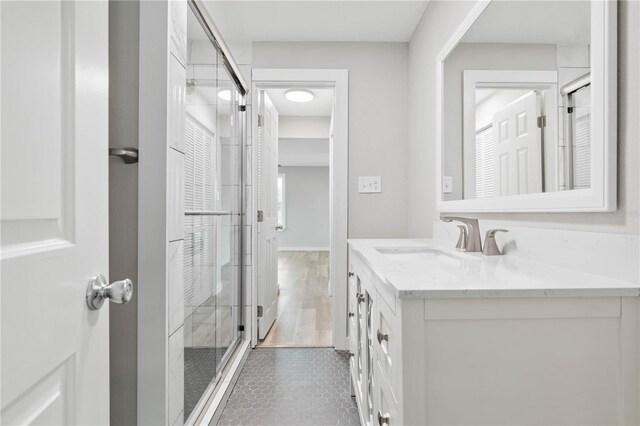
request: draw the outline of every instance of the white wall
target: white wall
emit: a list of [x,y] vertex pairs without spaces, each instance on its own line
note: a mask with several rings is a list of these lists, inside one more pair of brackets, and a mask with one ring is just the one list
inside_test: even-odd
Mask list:
[[[300,42],[255,42],[253,46],[253,68],[302,68],[349,69],[349,226],[348,234],[350,238],[385,237],[404,237],[407,233],[407,186],[406,177],[407,103],[407,74],[408,44],[401,43]],[[383,192],[379,194],[359,194],[357,190],[358,176],[381,176]]]
[[309,249],[314,248],[328,250],[330,245],[330,210],[329,206],[330,182],[329,167],[281,167],[278,172],[285,175],[285,216],[286,225],[285,229],[277,235],[279,249]]
[[[408,170],[408,234],[413,237],[431,236],[433,223],[438,217],[435,207],[435,88],[436,56],[470,10],[474,2],[437,2],[431,2],[413,36],[409,48],[409,141],[407,162]],[[618,54],[619,79],[618,90],[618,211],[614,213],[532,214],[468,214],[479,218],[499,221],[502,226],[520,226],[633,234],[639,234],[638,208],[639,204],[639,178],[637,167],[639,156],[638,144],[639,88],[638,82],[640,43],[639,31],[640,3],[623,1],[619,3]]]
[[278,135],[280,139],[286,138],[299,139],[305,138],[318,139],[328,139],[331,122],[331,117],[315,116],[292,116],[280,115],[278,123]]

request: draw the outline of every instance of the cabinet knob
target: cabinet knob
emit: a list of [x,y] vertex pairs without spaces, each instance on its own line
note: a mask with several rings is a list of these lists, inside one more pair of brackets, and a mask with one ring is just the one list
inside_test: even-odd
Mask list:
[[390,416],[390,414],[388,413],[383,414],[379,409],[378,412],[378,422],[379,426],[389,426]]
[[348,272],[348,277],[353,277],[355,275],[354,272],[350,272],[352,271]]
[[352,312],[348,312],[348,317],[351,318],[355,316],[356,315]]
[[360,293],[357,293],[356,296],[357,302],[360,303],[361,303],[365,301],[365,297],[364,294]]
[[379,330],[377,330],[377,339],[379,344],[382,344],[382,341],[387,341],[389,340],[389,336],[387,333],[383,333]]

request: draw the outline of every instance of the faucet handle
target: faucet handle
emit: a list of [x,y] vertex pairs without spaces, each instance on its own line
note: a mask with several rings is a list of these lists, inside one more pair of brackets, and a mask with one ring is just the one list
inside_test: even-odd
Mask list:
[[466,250],[467,246],[468,239],[467,232],[467,227],[464,225],[457,225],[460,230],[459,237],[456,245],[456,249],[462,250]]
[[502,253],[499,249],[496,242],[495,237],[495,232],[510,232],[505,229],[491,229],[486,232],[484,246],[482,251],[483,255],[491,256],[496,255],[502,255]]

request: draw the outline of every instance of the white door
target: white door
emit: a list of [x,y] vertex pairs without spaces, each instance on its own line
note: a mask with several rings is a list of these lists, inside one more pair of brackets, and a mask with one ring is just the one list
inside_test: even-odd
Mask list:
[[109,319],[108,303],[100,310],[89,310],[86,300],[87,288],[92,276],[108,272],[108,2],[75,1],[4,1],[0,2],[1,36],[1,246],[1,397],[0,422],[5,425],[24,424],[53,425],[71,424],[88,425],[109,423]]
[[542,143],[541,130],[538,126],[538,111],[540,111],[539,98],[536,92],[532,91],[494,114],[493,119],[496,187],[498,195],[515,195],[542,192]]
[[262,311],[262,316],[258,316],[258,337],[263,340],[277,317],[278,277],[278,250],[276,234],[277,220],[277,188],[278,166],[278,113],[266,92],[261,90],[259,96],[258,151],[258,209],[263,221],[258,220],[257,226],[258,250],[258,281],[257,285],[258,305]]

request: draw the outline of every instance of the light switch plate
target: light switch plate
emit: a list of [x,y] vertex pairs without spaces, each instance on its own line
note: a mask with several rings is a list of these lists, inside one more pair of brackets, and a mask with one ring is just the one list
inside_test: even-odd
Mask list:
[[359,179],[359,193],[381,193],[381,176],[361,176],[357,179]]
[[453,180],[452,176],[443,176],[442,183],[442,189],[443,193],[448,194],[453,193]]

